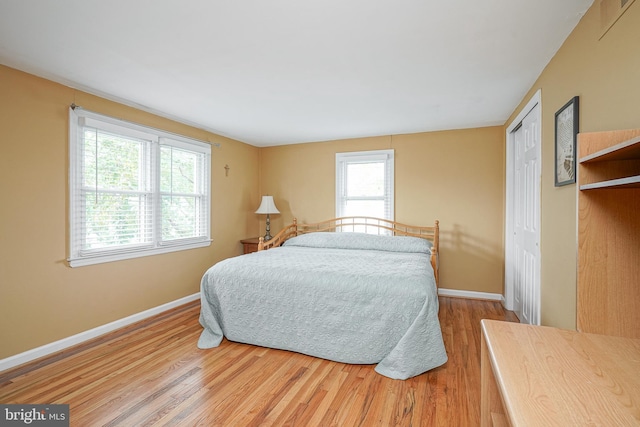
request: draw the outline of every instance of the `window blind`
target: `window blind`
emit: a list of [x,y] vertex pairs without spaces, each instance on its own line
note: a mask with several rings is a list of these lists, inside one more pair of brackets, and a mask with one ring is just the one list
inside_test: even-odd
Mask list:
[[351,216],[367,216],[394,220],[394,150],[371,151],[342,153],[336,153],[336,217]]
[[70,110],[70,249],[69,263],[73,267],[208,245],[210,241],[210,145],[197,141],[76,108]]
[[157,239],[164,245],[188,240],[199,239],[208,234],[209,215],[206,206],[208,198],[206,182],[208,178],[205,155],[184,147],[176,141],[164,138],[160,142],[161,169],[160,174],[160,195],[162,208],[159,212],[161,216],[161,231]]

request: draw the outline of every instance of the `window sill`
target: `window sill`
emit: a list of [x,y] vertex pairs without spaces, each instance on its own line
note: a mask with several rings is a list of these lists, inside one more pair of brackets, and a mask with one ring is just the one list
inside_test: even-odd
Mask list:
[[151,249],[141,250],[129,252],[90,256],[78,258],[71,258],[67,259],[69,266],[73,268],[103,263],[125,260],[168,253],[193,249],[211,246],[211,240],[206,240],[206,241],[177,245],[165,246]]

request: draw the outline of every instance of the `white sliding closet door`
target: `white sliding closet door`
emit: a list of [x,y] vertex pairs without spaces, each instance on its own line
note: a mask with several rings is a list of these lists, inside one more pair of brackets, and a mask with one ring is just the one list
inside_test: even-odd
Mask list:
[[507,139],[510,146],[508,150],[508,160],[512,163],[506,167],[508,171],[507,216],[507,241],[505,257],[506,272],[505,297],[507,308],[514,311],[522,323],[540,324],[540,198],[541,154],[540,105],[538,101],[521,121],[516,123]]

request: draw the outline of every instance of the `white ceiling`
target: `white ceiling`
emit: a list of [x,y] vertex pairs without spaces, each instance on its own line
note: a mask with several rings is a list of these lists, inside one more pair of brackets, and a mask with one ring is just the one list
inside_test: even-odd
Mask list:
[[257,146],[264,146],[369,136],[500,125],[504,123],[594,0],[270,0],[0,0],[0,63],[27,72]]

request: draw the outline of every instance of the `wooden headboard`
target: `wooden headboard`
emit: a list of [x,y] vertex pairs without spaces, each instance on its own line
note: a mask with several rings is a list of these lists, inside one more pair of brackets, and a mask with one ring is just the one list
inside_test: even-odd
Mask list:
[[288,238],[307,233],[316,232],[360,232],[372,234],[419,237],[428,240],[432,243],[431,256],[431,263],[434,271],[436,286],[439,282],[438,265],[439,241],[439,221],[435,220],[434,225],[429,227],[408,225],[389,220],[371,217],[343,217],[310,224],[299,224],[294,217],[293,223],[285,227],[267,242],[260,236],[258,247],[259,251],[281,246]]

